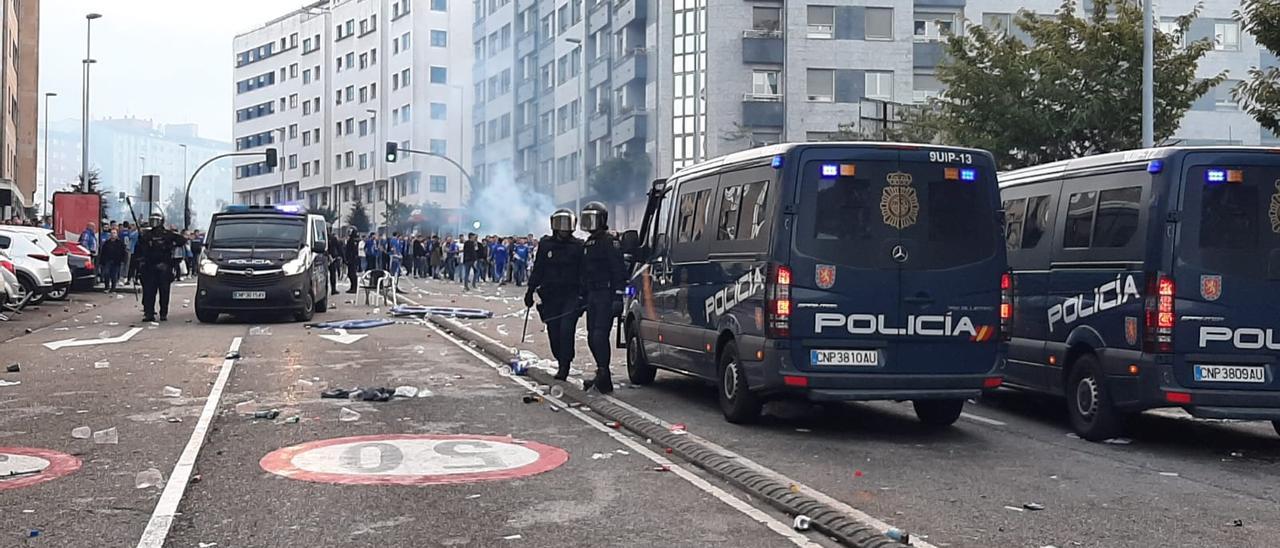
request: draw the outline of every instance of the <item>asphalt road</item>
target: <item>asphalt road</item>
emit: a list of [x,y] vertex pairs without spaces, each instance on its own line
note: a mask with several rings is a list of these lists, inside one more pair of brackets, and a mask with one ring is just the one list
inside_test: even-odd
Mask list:
[[[183,305],[195,288],[182,283],[175,289],[169,322],[145,325],[132,295],[75,294],[69,303],[45,306],[1,327],[0,362],[21,364],[21,371],[0,376],[0,473],[16,473],[0,479],[0,546],[176,546],[184,547],[379,546],[834,546],[828,538],[792,531],[790,518],[683,463],[668,461],[661,449],[608,426],[598,417],[548,401],[525,403],[524,379],[503,376],[479,354],[421,323],[405,322],[341,335],[275,317],[224,318],[218,325],[195,324],[193,310]],[[325,388],[416,387],[420,396],[380,402],[320,398]],[[345,293],[316,321],[380,317],[386,311],[355,305]],[[117,443],[95,443],[97,436],[114,427]],[[152,468],[164,479],[138,486]],[[96,434],[87,439],[73,437],[73,430],[85,427]],[[252,412],[278,410],[275,418],[253,418]],[[234,348],[239,359],[225,357]]]

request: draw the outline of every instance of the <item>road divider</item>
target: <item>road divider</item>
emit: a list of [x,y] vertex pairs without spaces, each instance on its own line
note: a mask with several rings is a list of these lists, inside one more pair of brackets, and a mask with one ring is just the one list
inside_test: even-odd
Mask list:
[[[588,397],[586,392],[572,385],[554,380],[551,374],[536,368],[529,368],[528,376],[539,383],[564,387],[563,398],[580,404],[627,429],[742,490],[760,497],[776,508],[791,515],[809,517],[811,527],[844,545],[859,548],[889,548],[903,545],[885,536],[886,531],[871,527],[837,506],[809,495],[792,484],[787,484],[768,474],[764,474],[688,436],[675,433],[660,424],[601,397]],[[456,321],[446,318],[427,316],[427,320],[445,332],[457,337],[503,364],[508,364],[517,358],[518,351]]]

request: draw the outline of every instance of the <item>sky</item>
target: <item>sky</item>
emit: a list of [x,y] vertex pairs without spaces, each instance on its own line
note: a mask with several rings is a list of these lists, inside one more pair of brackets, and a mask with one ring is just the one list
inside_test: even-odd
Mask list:
[[59,94],[50,100],[51,120],[80,119],[82,86],[82,62],[85,55],[85,14],[95,12],[104,16],[92,22],[92,56],[99,61],[93,67],[90,82],[92,119],[130,116],[153,119],[157,124],[198,123],[201,136],[226,141],[231,141],[233,81],[233,37],[312,1],[306,0],[42,0],[40,39],[40,91]]

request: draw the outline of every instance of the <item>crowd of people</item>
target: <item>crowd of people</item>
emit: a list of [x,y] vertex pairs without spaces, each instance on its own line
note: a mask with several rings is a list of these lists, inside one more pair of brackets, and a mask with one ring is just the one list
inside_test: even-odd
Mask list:
[[[133,286],[139,280],[138,261],[133,260],[137,251],[139,236],[143,229],[128,222],[104,221],[100,231],[90,222],[80,234],[77,242],[88,251],[95,261],[97,279],[105,292],[115,292],[120,285]],[[184,244],[173,251],[170,263],[172,279],[179,280],[194,273],[196,268],[196,260],[203,248],[204,234],[198,230],[183,230],[179,232],[175,226],[169,225],[166,229],[182,235]]]
[[[532,234],[521,236],[488,235],[483,238],[474,233],[454,235],[423,234],[411,235],[395,232],[389,236],[379,233],[368,233],[362,237],[353,230],[345,241],[339,239],[334,231],[330,233],[328,253],[333,263],[340,261],[346,263],[351,285],[350,293],[356,293],[355,277],[360,273],[371,270],[384,270],[394,277],[405,276],[421,279],[448,280],[461,283],[467,291],[482,282],[523,286],[526,282],[538,244]],[[335,267],[330,276],[336,280],[339,269]]]

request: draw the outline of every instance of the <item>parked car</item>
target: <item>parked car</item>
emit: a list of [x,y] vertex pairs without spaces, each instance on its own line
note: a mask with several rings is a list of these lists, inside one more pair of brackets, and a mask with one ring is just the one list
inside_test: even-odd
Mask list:
[[13,308],[22,299],[25,294],[16,276],[16,267],[6,254],[0,251],[0,309],[7,310]]
[[77,242],[67,241],[59,241],[59,247],[67,252],[68,262],[73,276],[72,289],[79,290],[92,289],[97,280],[97,266],[90,251]]
[[65,248],[60,250],[58,243],[52,236],[52,231],[36,227],[0,226],[0,252],[5,252],[14,264],[16,276],[24,291],[32,293],[31,303],[39,303],[47,297],[56,300],[64,298],[72,280],[72,275],[69,265]]

